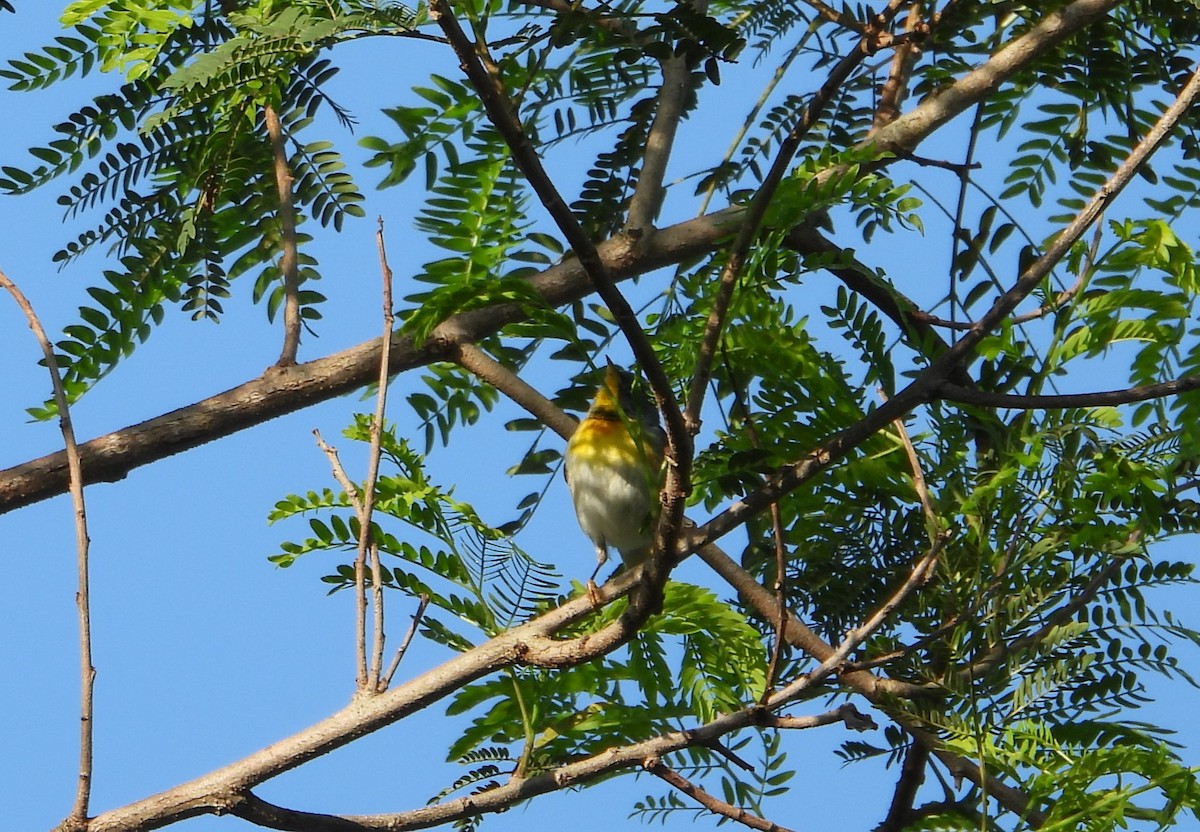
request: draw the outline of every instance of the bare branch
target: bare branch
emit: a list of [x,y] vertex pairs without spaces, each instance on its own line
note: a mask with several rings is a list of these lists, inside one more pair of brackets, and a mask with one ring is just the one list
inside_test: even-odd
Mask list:
[[90,615],[89,539],[81,458],[76,440],[67,397],[61,378],[61,372],[51,343],[32,305],[22,291],[0,270],[0,287],[8,291],[22,312],[41,349],[50,376],[68,463],[70,492],[73,506],[77,561],[77,586],[76,599],[80,648],[80,673],[81,677],[79,771],[75,800],[66,824],[85,824],[89,809],[93,768],[94,707],[93,702],[96,671],[92,661]]
[[298,257],[296,231],[296,216],[293,197],[293,178],[289,165],[282,128],[277,112],[271,104],[265,104],[264,109],[264,118],[274,161],[274,170],[279,206],[278,214],[281,234],[282,254],[279,268],[283,277],[284,295],[284,343],[278,362],[279,366],[290,366],[296,364],[302,322],[300,313]]
[[650,233],[661,208],[665,195],[664,178],[688,91],[691,75],[685,57],[674,56],[662,62],[662,83],[656,101],[655,116],[648,133],[641,167],[629,206],[625,230]]
[[792,832],[790,830],[717,798],[689,781],[677,772],[664,764],[657,758],[650,758],[644,764],[644,768],[677,790],[690,797],[702,806],[715,814],[728,818],[749,828],[766,832]]
[[391,832],[425,828],[489,812],[501,811],[538,795],[571,787],[623,770],[641,767],[670,753],[692,747],[714,747],[722,735],[754,725],[783,728],[810,728],[842,722],[853,730],[863,730],[875,724],[851,705],[846,704],[832,711],[812,717],[775,717],[756,705],[724,716],[697,728],[669,733],[564,764],[527,778],[513,778],[508,783],[480,793],[413,810],[387,814],[343,816],[314,814],[279,807],[262,800],[248,790],[220,803],[220,810],[271,828],[301,832],[332,832],[380,830]]
[[837,708],[820,715],[797,717],[765,714],[760,724],[765,727],[795,730],[809,729],[841,722],[850,730],[858,731],[875,730],[878,726],[870,716],[862,713],[852,703],[844,703]]
[[569,437],[576,428],[577,420],[565,413],[552,402],[506,367],[495,360],[475,344],[467,342],[457,345],[452,359],[481,380],[499,390],[564,439]]
[[900,832],[910,821],[917,792],[923,782],[930,755],[930,748],[919,742],[913,742],[908,748],[904,756],[899,778],[896,785],[886,818],[873,832]]
[[386,673],[380,681],[379,686],[380,691],[386,690],[390,686],[403,658],[415,635],[420,625],[421,620],[430,601],[430,595],[422,593],[419,597],[418,606],[412,617],[411,623]]
[[32,305],[18,287],[4,273],[0,271],[0,287],[8,291],[22,312],[41,349],[50,375],[69,467],[69,485],[74,511],[77,558],[77,591],[78,629],[80,641],[80,670],[81,678],[79,772],[75,800],[66,824],[81,824],[86,821],[90,800],[93,766],[93,704],[95,669],[92,662],[90,616],[89,543],[81,461],[70,416],[69,405],[52,345]]
[[[908,85],[913,68],[921,52],[919,43],[914,40],[910,40],[898,45],[893,54],[889,75],[880,92],[879,102],[876,108],[873,130],[878,129],[896,120],[900,113],[900,107],[908,93]],[[905,31],[912,33],[923,27],[927,28],[922,18],[922,0],[915,0],[910,7],[905,23]]]
[[391,336],[395,320],[393,305],[393,275],[387,259],[383,220],[379,217],[376,239],[381,275],[383,329],[375,411],[371,425],[367,478],[364,488],[363,509],[360,519],[360,533],[359,548],[369,550],[372,576],[372,595],[374,618],[374,653],[367,678],[360,684],[359,692],[378,691],[381,682],[385,644],[383,578],[378,545],[372,538],[371,529],[375,492],[382,452],[382,438],[385,420],[389,374]]
[[1185,376],[1178,379],[1117,390],[1053,395],[1029,395],[997,393],[946,383],[939,388],[938,398],[968,404],[1011,409],[1063,409],[1088,407],[1114,406],[1162,398],[1200,389],[1200,376]]
[[342,487],[355,511],[360,524],[359,544],[354,563],[355,627],[356,687],[360,692],[367,683],[368,675],[366,628],[367,602],[365,587],[366,552],[363,531],[367,527],[364,523],[363,500],[358,489],[349,477],[342,464],[337,450],[325,442],[319,431],[314,429],[313,433],[318,446],[330,461],[333,476]]

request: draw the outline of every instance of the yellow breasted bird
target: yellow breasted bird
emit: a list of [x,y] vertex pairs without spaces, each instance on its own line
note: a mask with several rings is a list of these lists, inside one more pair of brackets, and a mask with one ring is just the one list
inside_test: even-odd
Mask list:
[[568,441],[565,459],[565,473],[581,528],[594,545],[598,563],[588,585],[594,587],[594,578],[606,561],[610,547],[618,550],[625,564],[630,567],[641,564],[652,546],[659,506],[658,498],[665,439],[654,404],[647,395],[636,396],[632,388],[633,376],[608,361],[604,379],[586,416]]

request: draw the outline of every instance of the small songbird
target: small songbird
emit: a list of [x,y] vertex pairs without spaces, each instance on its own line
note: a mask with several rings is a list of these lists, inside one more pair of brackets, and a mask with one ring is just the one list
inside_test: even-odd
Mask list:
[[565,459],[565,472],[579,524],[595,547],[597,566],[588,583],[594,594],[594,579],[606,561],[610,547],[617,549],[628,568],[644,562],[652,545],[658,513],[665,436],[654,404],[646,394],[636,395],[632,386],[633,376],[608,361],[604,379],[586,416],[568,441]]

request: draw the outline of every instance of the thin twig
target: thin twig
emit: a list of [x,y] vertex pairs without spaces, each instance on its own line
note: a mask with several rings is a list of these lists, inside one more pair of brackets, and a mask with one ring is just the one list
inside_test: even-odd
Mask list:
[[353,483],[346,472],[336,449],[326,443],[317,429],[313,433],[319,448],[329,459],[334,477],[343,488],[360,524],[359,546],[356,555],[354,566],[355,590],[355,626],[356,688],[361,691],[365,688],[369,677],[367,658],[366,620],[367,616],[366,575],[366,549],[363,543],[362,530],[367,527],[363,522],[364,514],[362,510],[363,502],[358,489]]
[[868,32],[856,44],[849,54],[842,58],[806,106],[788,135],[783,141],[770,169],[746,210],[734,241],[727,256],[699,346],[684,412],[684,420],[688,431],[695,435],[700,429],[700,414],[720,336],[724,328],[737,283],[767,210],[802,141],[848,78],[867,56],[877,48],[882,29],[898,10],[901,0],[890,0],[888,8],[873,20]]
[[278,200],[282,251],[280,265],[284,289],[284,343],[278,362],[279,366],[290,366],[296,364],[302,322],[299,303],[299,275],[296,230],[296,214],[294,206],[293,189],[294,179],[290,169],[281,122],[273,105],[267,103],[264,107],[264,118],[272,151]]
[[383,669],[385,642],[383,580],[378,545],[371,537],[370,528],[374,505],[374,498],[381,456],[382,437],[385,421],[392,331],[394,327],[393,294],[393,273],[388,263],[384,235],[384,224],[381,216],[378,220],[376,239],[381,272],[383,329],[379,373],[377,385],[376,407],[370,431],[370,452],[360,531],[360,547],[368,540],[370,545],[374,610],[374,653],[366,688],[374,690],[379,688]]
[[702,806],[715,814],[728,818],[745,826],[763,832],[792,832],[786,828],[717,798],[689,781],[673,769],[667,766],[658,758],[650,758],[644,764],[645,770],[658,777],[677,790],[690,797]]
[[939,387],[937,397],[943,400],[989,407],[1026,410],[1031,409],[1046,410],[1091,407],[1114,406],[1167,397],[1200,389],[1200,376],[1185,376],[1168,381],[1108,391],[1095,391],[1072,394],[1040,395],[1006,394],[980,390],[946,382]]
[[[931,535],[937,526],[938,517],[932,503],[926,482],[915,447],[907,431],[903,419],[896,419],[893,424],[904,448],[912,471],[914,487],[926,518]],[[886,392],[881,388],[876,391],[883,401],[887,400]]]
[[[773,588],[776,594],[776,600],[779,613],[776,622],[776,639],[771,654],[766,675],[766,682],[762,696],[763,703],[774,686],[786,641],[785,632],[788,616],[787,595],[786,552],[782,516],[779,507],[777,502],[769,507],[774,548],[776,574]],[[739,379],[726,350],[722,344],[722,362],[729,379],[733,397],[734,408],[740,412],[743,426],[753,448],[761,450],[763,445],[748,404],[745,399],[743,384]]]
[[96,673],[92,660],[90,616],[89,539],[81,459],[70,415],[68,399],[61,378],[61,372],[51,343],[32,305],[16,284],[0,270],[0,286],[9,292],[24,315],[28,324],[40,346],[50,375],[69,467],[69,490],[72,498],[77,554],[77,589],[76,598],[80,647],[80,673],[81,677],[79,771],[76,795],[67,823],[81,825],[86,823],[89,808],[93,771],[94,701],[94,684]]
[[[747,113],[742,123],[717,167],[719,168],[731,162],[742,141],[758,121],[758,115],[770,99],[792,63],[808,45],[808,39],[818,30],[815,20],[799,40],[790,50],[776,69],[771,79],[762,90],[757,100]],[[705,214],[717,187],[718,183],[715,179],[707,188],[697,212],[698,217]]]
[[404,656],[418,629],[430,600],[430,594],[422,593],[419,597],[419,602],[417,608],[412,617],[411,623],[386,673],[380,681],[378,689],[382,692],[390,686]]

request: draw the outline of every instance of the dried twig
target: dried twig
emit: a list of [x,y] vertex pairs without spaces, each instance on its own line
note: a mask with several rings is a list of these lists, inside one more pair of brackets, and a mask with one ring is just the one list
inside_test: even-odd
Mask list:
[[94,696],[95,667],[92,662],[92,652],[90,618],[89,540],[81,460],[59,367],[52,345],[32,305],[16,284],[0,270],[0,287],[8,291],[20,309],[40,346],[50,376],[69,468],[69,489],[73,503],[77,558],[77,587],[76,598],[80,647],[80,672],[81,676],[79,772],[75,800],[66,824],[81,826],[86,823],[89,808],[93,770]]
[[378,688],[381,692],[390,686],[402,660],[418,629],[430,600],[430,595],[423,593],[419,597],[418,606],[412,617],[411,623],[386,673],[380,681]]
[[378,544],[371,539],[370,528],[374,505],[374,498],[382,452],[381,448],[386,409],[392,331],[394,327],[393,294],[393,274],[387,260],[383,219],[379,217],[376,239],[381,272],[383,328],[379,373],[377,385],[376,405],[370,432],[370,449],[360,532],[360,547],[369,542],[371,562],[374,611],[374,654],[365,689],[375,690],[380,688],[385,644],[383,581]]
[[359,691],[363,690],[368,683],[369,673],[367,657],[366,619],[367,615],[366,574],[366,546],[363,530],[369,528],[363,521],[364,517],[363,507],[364,503],[359,491],[347,474],[336,449],[326,443],[318,430],[314,429],[313,433],[319,448],[329,459],[333,475],[346,493],[360,523],[359,545],[354,564],[355,592],[355,628],[356,686]]

